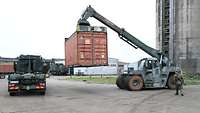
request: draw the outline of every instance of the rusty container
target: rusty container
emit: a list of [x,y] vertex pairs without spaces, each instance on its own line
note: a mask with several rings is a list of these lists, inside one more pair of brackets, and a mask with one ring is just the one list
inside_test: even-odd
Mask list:
[[2,62],[1,60],[0,65],[0,74],[5,74],[14,73],[14,62]]
[[96,30],[100,27],[93,27],[95,28],[91,28],[87,31],[77,31],[70,36],[69,38],[65,38],[65,65],[68,67],[91,66],[99,66],[108,65],[108,57],[107,38],[107,33],[105,28],[101,27],[104,30]]

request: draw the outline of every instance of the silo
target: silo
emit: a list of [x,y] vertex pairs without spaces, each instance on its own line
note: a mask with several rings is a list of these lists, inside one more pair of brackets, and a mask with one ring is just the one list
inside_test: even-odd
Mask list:
[[157,43],[157,48],[162,50],[163,51],[173,60],[182,67],[183,71],[191,73],[199,73],[200,71],[200,18],[200,0],[157,0]]

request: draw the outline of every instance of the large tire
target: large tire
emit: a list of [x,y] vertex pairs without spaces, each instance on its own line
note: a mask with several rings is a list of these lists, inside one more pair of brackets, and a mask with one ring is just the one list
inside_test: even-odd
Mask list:
[[117,77],[116,83],[117,87],[121,89],[125,89],[124,76],[121,75]]
[[126,76],[124,79],[125,87],[128,91],[129,90],[129,86],[128,83],[130,79],[132,76]]
[[174,74],[172,75],[170,75],[168,79],[167,85],[169,89],[174,89],[172,90],[176,89],[175,77]]
[[127,89],[131,91],[137,91],[142,90],[144,86],[144,82],[141,76],[137,75],[132,75],[134,76],[130,76],[126,79]]
[[43,92],[39,92],[40,95],[44,96],[46,92],[44,90]]
[[13,93],[11,93],[10,91],[9,95],[11,96],[15,96],[17,94],[12,92]]

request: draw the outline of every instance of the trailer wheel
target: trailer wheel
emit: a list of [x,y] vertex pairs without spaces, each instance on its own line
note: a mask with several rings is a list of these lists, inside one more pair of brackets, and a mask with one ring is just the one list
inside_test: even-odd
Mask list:
[[121,75],[117,77],[116,83],[117,87],[121,89],[125,89],[124,77]]
[[9,95],[11,96],[15,96],[17,94],[12,92],[13,93],[11,93],[10,91]]
[[173,75],[171,75],[168,79],[167,85],[169,89],[175,89],[176,87],[175,80],[175,76]]
[[144,85],[144,83],[142,77],[138,75],[132,75],[134,76],[129,76],[127,79],[127,84],[128,90],[133,91],[138,91],[142,89]]

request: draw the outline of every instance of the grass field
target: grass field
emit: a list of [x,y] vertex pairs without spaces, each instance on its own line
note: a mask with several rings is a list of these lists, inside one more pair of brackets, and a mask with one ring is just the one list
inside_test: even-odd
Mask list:
[[186,85],[200,85],[200,74],[195,74],[183,73],[184,79]]
[[[111,76],[105,75],[107,76],[103,75],[105,76],[69,76],[68,75],[67,80],[84,81],[89,83],[93,83],[106,84],[115,84],[116,82],[116,80],[117,76],[115,75],[116,76],[112,75]],[[184,76],[184,80],[186,85],[200,85],[200,74],[192,74],[184,73],[183,76]]]
[[105,84],[115,84],[116,82],[116,80],[117,76],[110,75],[112,76],[68,76],[67,79],[68,80],[83,81],[90,83],[94,83]]

